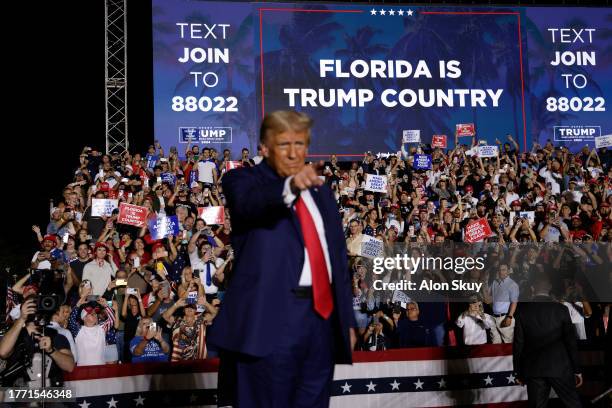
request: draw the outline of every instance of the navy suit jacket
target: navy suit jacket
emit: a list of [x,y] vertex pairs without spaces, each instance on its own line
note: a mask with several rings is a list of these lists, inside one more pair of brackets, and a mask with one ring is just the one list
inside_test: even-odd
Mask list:
[[[223,176],[222,186],[230,212],[232,228],[232,244],[236,256],[230,280],[219,312],[207,335],[207,342],[224,349],[258,357],[263,357],[275,351],[278,327],[292,317],[287,313],[290,296],[295,296],[290,290],[297,288],[304,261],[304,245],[300,225],[294,210],[286,207],[282,196],[285,179],[280,176],[265,162],[253,167],[234,170]],[[309,190],[323,218],[332,272],[332,289],[334,297],[334,311],[330,317],[334,335],[334,353],[336,363],[351,363],[349,328],[355,326],[345,240],[338,209],[332,193],[327,185]]]

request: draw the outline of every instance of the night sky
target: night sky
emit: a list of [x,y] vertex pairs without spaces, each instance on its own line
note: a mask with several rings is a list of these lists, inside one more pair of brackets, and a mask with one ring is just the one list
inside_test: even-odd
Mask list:
[[[60,197],[63,186],[72,181],[73,172],[78,166],[78,156],[83,146],[89,145],[102,151],[105,147],[104,52],[104,0],[23,3],[5,12],[6,23],[11,20],[20,22],[4,40],[3,67],[9,70],[4,81],[10,90],[4,93],[5,106],[10,105],[9,113],[3,117],[12,124],[11,130],[5,131],[3,156],[9,158],[10,164],[4,164],[4,226],[0,235],[0,276],[4,277],[6,266],[12,266],[11,273],[22,274],[38,246],[30,227],[37,223],[44,231],[49,219],[49,199]],[[152,100],[151,15],[150,2],[146,0],[128,1],[128,66],[129,74],[128,97],[130,150],[142,151],[153,141]]]

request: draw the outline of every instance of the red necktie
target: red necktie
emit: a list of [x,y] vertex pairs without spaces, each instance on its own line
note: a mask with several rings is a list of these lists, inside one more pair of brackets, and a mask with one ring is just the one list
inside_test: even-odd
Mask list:
[[302,198],[303,197],[299,197],[295,206],[296,211],[301,227],[306,250],[309,258],[312,277],[312,283],[314,306],[315,311],[325,319],[329,317],[333,309],[333,300],[327,267],[322,247],[313,218]]

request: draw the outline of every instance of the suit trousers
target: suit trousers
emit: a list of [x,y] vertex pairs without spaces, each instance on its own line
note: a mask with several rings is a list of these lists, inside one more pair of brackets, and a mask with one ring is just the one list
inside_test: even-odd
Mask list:
[[278,343],[276,349],[271,355],[259,358],[243,356],[238,356],[236,364],[237,388],[237,397],[236,406],[240,408],[260,407],[264,408],[328,408],[334,368],[332,319],[334,315],[325,321],[314,311],[312,299],[296,297],[293,293],[289,293],[289,306],[285,313],[290,317],[285,323],[280,323],[276,335]]
[[526,381],[528,396],[528,406],[531,408],[547,408],[551,387],[555,391],[561,402],[565,407],[572,408],[577,408],[582,407],[575,385],[575,379],[572,373],[562,377],[543,377],[527,378]]

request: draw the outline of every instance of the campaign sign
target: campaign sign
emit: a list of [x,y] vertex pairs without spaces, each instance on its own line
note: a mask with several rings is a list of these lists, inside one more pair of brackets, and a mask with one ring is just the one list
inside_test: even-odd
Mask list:
[[470,243],[478,242],[492,235],[492,231],[490,227],[486,218],[481,218],[476,221],[470,223],[465,227],[464,241]]
[[432,165],[432,159],[431,155],[419,154],[415,154],[414,157],[413,168],[417,170],[426,170],[431,169]]
[[225,217],[225,212],[223,206],[212,206],[210,207],[202,207],[198,208],[198,217],[204,220],[207,225],[220,225],[224,223]]
[[420,134],[420,130],[403,130],[403,143],[420,143],[421,141]]
[[161,174],[162,182],[166,182],[172,185],[175,185],[176,181],[176,177],[174,174],[170,173],[163,173]]
[[243,166],[241,161],[227,161],[225,164],[225,168],[226,172],[231,170],[243,167]]
[[408,303],[412,300],[411,299],[405,292],[399,290],[395,290],[393,293],[392,299],[392,303],[400,302],[401,303]]
[[433,135],[432,140],[432,144],[430,145],[434,148],[447,148],[447,136],[445,135]]
[[92,199],[91,215],[96,217],[107,216],[111,216],[113,211],[118,208],[118,200],[114,199]]
[[172,235],[177,236],[179,232],[179,224],[177,216],[170,216],[170,217],[161,215],[154,220],[150,220],[148,224],[150,233],[153,240],[157,240],[162,239],[168,236]]
[[383,241],[370,236],[363,234],[362,242],[359,255],[369,258],[374,258],[379,257],[383,255]]
[[121,224],[131,225],[138,227],[142,227],[146,225],[146,218],[148,214],[148,209],[144,207],[125,203],[121,203],[119,207],[119,214],[117,222]]
[[493,157],[497,157],[498,155],[498,146],[488,145],[484,145],[482,146],[478,146],[478,156],[482,158]]
[[612,133],[608,135],[600,136],[595,138],[595,144],[597,149],[605,147],[611,147],[612,145]]
[[387,193],[387,176],[380,175],[366,174],[366,181],[365,190],[376,192]]
[[456,135],[459,137],[475,136],[475,127],[474,123],[469,123],[467,124],[456,124]]

